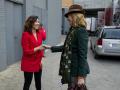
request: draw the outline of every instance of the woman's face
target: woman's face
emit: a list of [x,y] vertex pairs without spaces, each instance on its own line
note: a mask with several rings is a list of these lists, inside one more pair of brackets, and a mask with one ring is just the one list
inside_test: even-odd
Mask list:
[[40,23],[38,18],[34,23],[33,28],[33,29],[38,30],[40,26]]
[[72,17],[71,15],[68,15],[67,21],[68,20],[70,25],[72,26],[73,22]]

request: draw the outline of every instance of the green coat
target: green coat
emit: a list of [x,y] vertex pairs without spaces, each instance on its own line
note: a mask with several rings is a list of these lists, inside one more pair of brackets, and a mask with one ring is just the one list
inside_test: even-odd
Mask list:
[[[62,52],[60,64],[59,76],[60,74],[62,77],[62,83],[65,84],[70,82],[70,77],[75,77],[79,76],[86,77],[89,72],[90,72],[89,67],[87,60],[87,56],[88,44],[88,34],[84,27],[73,27],[75,28],[70,28],[70,30],[66,38],[65,42],[63,46],[54,46],[51,48],[52,52]],[[67,64],[67,68],[66,66]]]

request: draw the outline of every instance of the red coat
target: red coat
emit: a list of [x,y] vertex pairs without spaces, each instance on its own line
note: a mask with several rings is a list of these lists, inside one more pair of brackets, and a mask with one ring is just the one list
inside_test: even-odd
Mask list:
[[34,35],[27,32],[23,32],[21,42],[23,52],[21,64],[21,70],[27,72],[38,72],[41,68],[42,70],[42,66],[41,62],[43,55],[43,51],[40,51],[34,52],[34,48],[38,46],[42,45],[42,40],[46,39],[45,35],[43,35],[40,31],[38,32],[37,33],[37,38],[38,40],[35,39]]
[[42,33],[43,38],[44,36],[43,40],[47,39],[46,38],[46,31],[44,27],[43,27],[39,29],[40,31],[40,33]]

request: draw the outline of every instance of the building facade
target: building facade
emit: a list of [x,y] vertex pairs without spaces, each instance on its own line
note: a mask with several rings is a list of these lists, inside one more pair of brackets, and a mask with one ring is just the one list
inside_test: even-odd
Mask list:
[[86,9],[90,8],[88,9],[94,8],[92,9],[97,8],[107,8],[112,1],[113,0],[101,0],[103,1],[99,0],[74,0],[74,3],[76,3],[81,5]]
[[113,25],[120,25],[120,0],[113,0]]
[[64,16],[64,14],[68,12],[68,8],[73,4],[73,0],[62,0],[62,34],[67,34],[68,30],[69,32],[69,26],[70,28],[68,21]]
[[62,8],[67,8],[73,4],[73,0],[62,0]]
[[61,34],[61,29],[62,13],[61,6],[62,8],[61,1],[62,0],[0,0],[0,71],[5,69],[8,66],[20,60],[21,60],[22,51],[20,42],[21,40],[21,36],[23,29],[24,22],[28,16],[32,15],[36,15],[39,16],[40,21],[44,26],[46,28],[47,36],[47,43],[51,45],[55,45],[55,44],[59,43]]

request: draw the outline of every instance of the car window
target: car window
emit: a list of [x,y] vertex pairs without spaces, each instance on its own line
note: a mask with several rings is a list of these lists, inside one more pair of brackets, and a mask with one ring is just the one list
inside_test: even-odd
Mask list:
[[102,35],[103,38],[108,39],[120,39],[120,29],[104,29],[104,31]]

